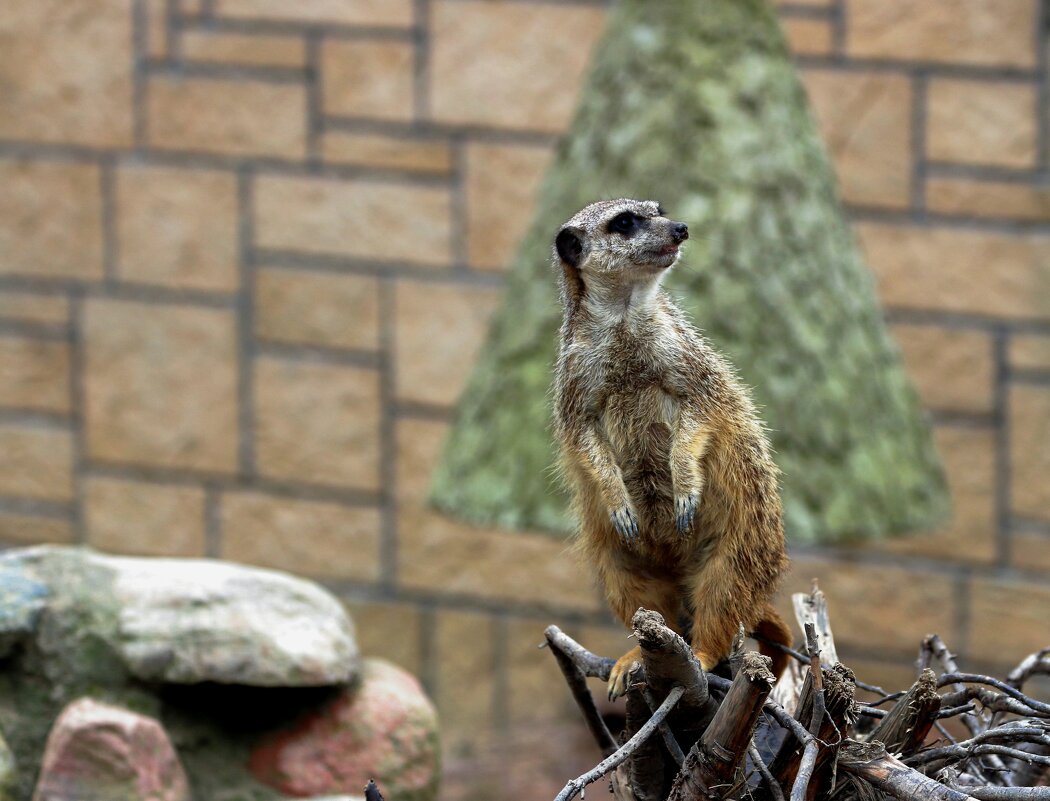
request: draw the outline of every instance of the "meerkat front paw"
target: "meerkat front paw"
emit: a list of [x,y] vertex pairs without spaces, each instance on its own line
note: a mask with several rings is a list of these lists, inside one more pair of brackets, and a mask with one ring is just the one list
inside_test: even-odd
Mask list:
[[629,542],[637,541],[639,534],[639,521],[636,513],[629,503],[610,511],[610,518],[613,525],[619,535],[625,540]]
[[610,701],[616,700],[617,698],[626,694],[630,685],[630,675],[635,665],[640,662],[640,648],[636,646],[617,660],[610,673],[608,685],[608,696]]
[[699,493],[694,492],[687,494],[675,496],[674,507],[676,528],[680,534],[685,534],[689,530],[699,504]]

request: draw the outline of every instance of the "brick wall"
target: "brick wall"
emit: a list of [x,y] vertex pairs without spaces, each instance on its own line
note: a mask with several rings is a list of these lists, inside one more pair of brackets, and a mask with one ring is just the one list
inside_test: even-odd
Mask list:
[[[549,537],[475,529],[440,517],[424,508],[427,477],[503,283],[502,268],[528,220],[537,184],[566,123],[607,5],[599,0],[299,0],[16,1],[0,17],[0,504],[0,539],[9,543],[82,542],[114,552],[220,557],[287,569],[325,580],[353,606],[366,651],[387,656],[422,675],[446,722],[450,797],[484,797],[518,779],[536,799],[594,755],[578,749],[577,727],[550,728],[569,711],[549,656],[533,647],[553,620],[610,654],[626,647],[589,582]],[[907,364],[934,421],[956,499],[955,519],[941,531],[874,547],[797,550],[790,588],[803,589],[816,574],[831,597],[842,651],[872,680],[900,684],[919,636],[937,629],[970,665],[1011,661],[1050,640],[1050,337],[1050,200],[1046,52],[1037,0],[797,0],[781,5],[782,18]],[[513,771],[498,755],[510,742],[522,752]]]

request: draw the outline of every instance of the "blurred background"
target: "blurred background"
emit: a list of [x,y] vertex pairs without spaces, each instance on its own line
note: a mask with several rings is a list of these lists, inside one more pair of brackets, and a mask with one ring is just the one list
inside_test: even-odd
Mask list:
[[[219,557],[319,578],[350,605],[364,651],[390,659],[418,674],[440,710],[445,741],[446,798],[484,798],[512,787],[520,798],[545,798],[595,759],[549,654],[536,648],[546,624],[557,623],[597,652],[616,655],[628,645],[594,587],[555,537],[470,527],[426,509],[428,478],[504,284],[504,268],[534,211],[534,195],[572,111],[609,4],[601,0],[103,0],[15,0],[0,17],[0,538],[5,544],[82,543],[113,553]],[[806,590],[815,575],[829,597],[841,654],[866,681],[904,687],[921,635],[938,631],[966,665],[998,672],[1050,640],[1050,153],[1045,3],[1033,0],[794,0],[777,9],[838,175],[841,195],[876,280],[888,322],[931,419],[954,497],[953,520],[940,530],[858,547],[798,547],[784,593]]]

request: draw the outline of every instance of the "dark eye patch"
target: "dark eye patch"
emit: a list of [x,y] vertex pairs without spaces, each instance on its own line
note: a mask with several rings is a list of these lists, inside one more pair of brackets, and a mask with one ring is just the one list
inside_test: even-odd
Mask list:
[[640,222],[640,218],[636,215],[630,212],[623,212],[612,219],[609,224],[608,228],[611,233],[618,233],[625,236],[629,236],[635,232]]
[[657,204],[657,215],[662,217],[666,216],[666,212],[664,208],[661,204]]

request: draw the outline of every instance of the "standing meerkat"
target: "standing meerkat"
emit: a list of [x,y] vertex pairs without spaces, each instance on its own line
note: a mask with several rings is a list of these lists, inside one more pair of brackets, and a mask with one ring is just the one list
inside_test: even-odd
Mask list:
[[[688,636],[704,669],[711,669],[728,654],[739,626],[766,639],[791,645],[791,634],[770,601],[787,563],[777,471],[764,428],[748,393],[731,368],[691,324],[659,284],[689,235],[686,224],[669,220],[656,202],[621,199],[592,203],[561,227],[554,244],[554,262],[560,269],[564,317],[555,383],[555,430],[578,521],[577,547],[586,563],[594,565],[613,611],[627,626],[639,606],[660,612],[670,627]],[[608,682],[611,698],[626,693],[628,672],[640,655],[637,647],[618,659]],[[785,654],[760,643],[778,676],[787,660]]]

